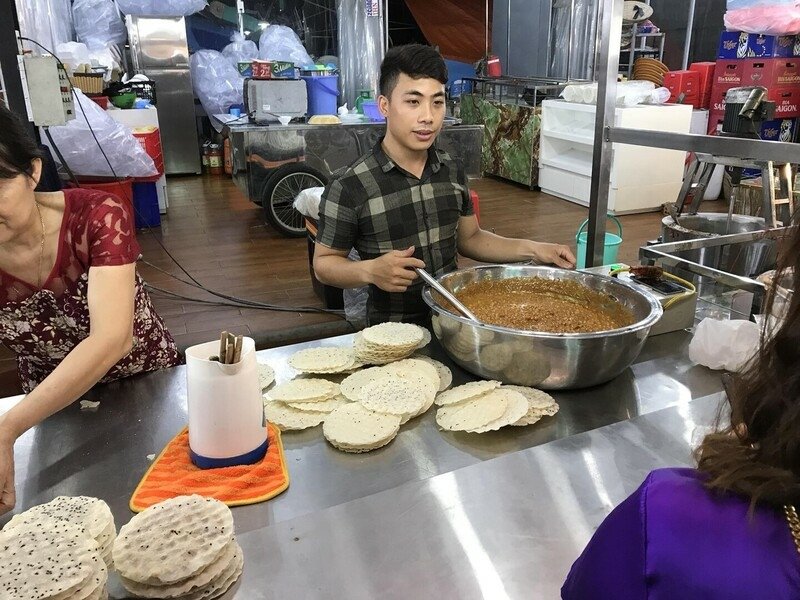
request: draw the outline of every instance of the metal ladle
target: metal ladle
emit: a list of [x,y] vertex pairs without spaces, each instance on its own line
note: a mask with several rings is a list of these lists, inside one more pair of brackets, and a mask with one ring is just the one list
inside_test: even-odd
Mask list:
[[477,324],[482,324],[480,320],[449,291],[445,288],[434,278],[424,270],[416,267],[415,270],[418,274],[428,285],[434,289],[453,305],[464,316]]

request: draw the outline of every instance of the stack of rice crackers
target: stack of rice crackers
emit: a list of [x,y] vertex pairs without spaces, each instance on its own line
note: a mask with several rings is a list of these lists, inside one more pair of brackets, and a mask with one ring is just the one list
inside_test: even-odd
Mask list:
[[555,415],[558,411],[558,405],[552,397],[537,389],[521,386],[503,385],[498,381],[474,381],[444,392],[437,397],[436,404],[441,407],[437,410],[436,421],[441,429],[452,431],[465,431],[473,433],[484,433],[497,430],[508,425],[521,426],[530,425],[539,421],[542,417]]
[[53,599],[58,600],[69,598],[84,600],[100,600],[108,597],[107,587],[108,569],[111,562],[111,550],[116,533],[113,516],[107,504],[95,498],[61,496],[48,503],[36,506],[14,517],[0,533],[0,596],[5,600]]
[[121,528],[113,547],[114,563],[124,587],[134,596],[146,598],[189,600],[208,600],[224,594],[240,576],[243,568],[243,552],[233,536],[234,530],[232,514],[229,508],[218,500],[192,495],[173,498],[154,505],[136,515]]

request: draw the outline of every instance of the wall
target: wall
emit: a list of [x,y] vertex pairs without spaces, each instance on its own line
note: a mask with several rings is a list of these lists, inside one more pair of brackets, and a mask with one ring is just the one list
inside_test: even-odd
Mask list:
[[[547,72],[547,45],[551,0],[495,0],[493,14],[493,53],[500,57],[505,73],[512,76],[545,76]],[[690,0],[651,0],[655,13],[654,22],[666,33],[665,62],[672,70],[681,68],[687,21]],[[715,60],[719,35],[723,28],[722,19],[725,9],[725,0],[697,0],[689,62]],[[508,18],[509,4],[511,9],[511,31]],[[581,39],[578,43],[587,44],[586,40]],[[509,54],[509,41],[512,50]]]
[[[495,0],[493,8],[492,39],[492,52],[500,57],[504,74],[518,77],[545,76],[547,72],[547,47],[549,23],[550,0]],[[509,32],[509,4],[511,12],[511,26]],[[509,54],[509,42],[512,50]]]
[[[716,60],[720,32],[724,29],[723,16],[725,9],[725,0],[696,0],[693,32],[689,56],[689,63]],[[654,8],[654,21],[666,35],[664,63],[672,69],[681,69],[686,34],[689,0],[652,0],[651,4]]]

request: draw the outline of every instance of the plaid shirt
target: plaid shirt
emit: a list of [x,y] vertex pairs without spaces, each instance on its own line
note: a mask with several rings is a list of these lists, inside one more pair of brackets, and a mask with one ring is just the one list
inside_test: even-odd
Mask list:
[[[446,152],[431,147],[428,152],[428,160],[421,178],[417,178],[396,165],[383,151],[380,140],[371,152],[362,157],[328,185],[322,197],[317,242],[332,249],[346,251],[355,248],[363,260],[374,259],[393,250],[403,250],[415,245],[415,257],[424,261],[427,271],[435,276],[455,270],[457,266],[457,230],[459,217],[474,214],[465,172]],[[423,322],[428,319],[429,311],[421,296],[422,280],[418,279],[403,293],[388,293],[370,284],[366,318],[370,324],[388,321],[410,321]]]

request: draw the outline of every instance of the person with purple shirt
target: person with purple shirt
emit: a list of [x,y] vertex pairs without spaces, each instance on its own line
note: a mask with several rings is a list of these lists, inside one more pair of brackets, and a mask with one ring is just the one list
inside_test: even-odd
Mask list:
[[[571,570],[561,590],[562,599],[667,600],[699,599],[752,600],[800,599],[800,526],[794,506],[800,506],[800,294],[794,294],[784,321],[772,337],[763,340],[759,352],[744,373],[732,379],[727,388],[731,411],[730,423],[705,438],[696,452],[697,469],[671,468],[652,471],[641,486],[604,520]],[[789,269],[800,274],[800,230],[795,231],[775,282]]]

